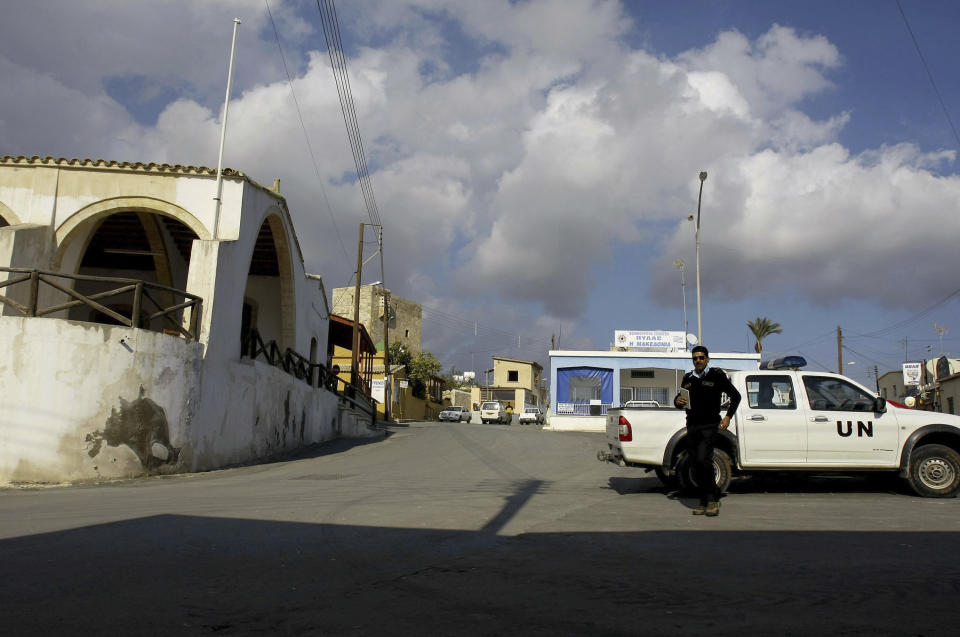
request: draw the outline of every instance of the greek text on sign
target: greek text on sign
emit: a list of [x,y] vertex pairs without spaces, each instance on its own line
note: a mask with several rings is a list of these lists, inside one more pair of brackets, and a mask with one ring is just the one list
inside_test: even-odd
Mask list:
[[681,331],[647,330],[616,330],[615,335],[615,346],[620,347],[632,348],[646,351],[667,352],[686,351],[685,333]]

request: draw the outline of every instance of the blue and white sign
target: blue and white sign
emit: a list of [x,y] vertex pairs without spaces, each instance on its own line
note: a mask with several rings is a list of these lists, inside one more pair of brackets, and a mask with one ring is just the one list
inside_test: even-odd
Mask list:
[[920,385],[922,377],[922,363],[918,362],[908,362],[903,364],[903,377],[905,385]]
[[686,334],[682,331],[646,330],[616,330],[614,343],[618,347],[623,347],[641,351],[662,352],[682,352],[686,350]]

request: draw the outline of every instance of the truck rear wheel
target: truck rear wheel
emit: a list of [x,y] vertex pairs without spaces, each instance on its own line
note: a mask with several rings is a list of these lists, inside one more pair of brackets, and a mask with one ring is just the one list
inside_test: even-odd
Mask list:
[[960,454],[948,447],[936,444],[927,444],[917,448],[911,453],[908,480],[911,487],[918,495],[926,497],[954,497],[960,489]]
[[[732,463],[729,455],[721,449],[715,449],[713,456],[714,475],[721,493],[725,493],[729,486],[732,475]],[[676,464],[676,475],[681,491],[692,492],[696,490],[697,484],[693,477],[692,466],[687,452],[683,451],[678,457]]]
[[666,487],[671,488],[678,486],[678,479],[676,471],[662,467],[658,467],[653,470],[657,477]]

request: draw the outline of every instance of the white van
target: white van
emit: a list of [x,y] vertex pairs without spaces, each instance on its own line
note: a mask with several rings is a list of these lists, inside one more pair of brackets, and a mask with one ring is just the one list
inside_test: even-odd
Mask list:
[[486,401],[481,404],[480,410],[481,420],[484,425],[493,422],[503,424],[509,424],[511,420],[511,416],[507,414],[506,407],[502,401]]

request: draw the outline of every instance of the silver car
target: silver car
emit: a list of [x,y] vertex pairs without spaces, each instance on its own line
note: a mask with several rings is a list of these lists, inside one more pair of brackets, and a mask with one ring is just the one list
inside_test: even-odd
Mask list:
[[471,413],[462,406],[450,406],[441,411],[438,417],[440,421],[446,421],[469,422],[471,418]]

